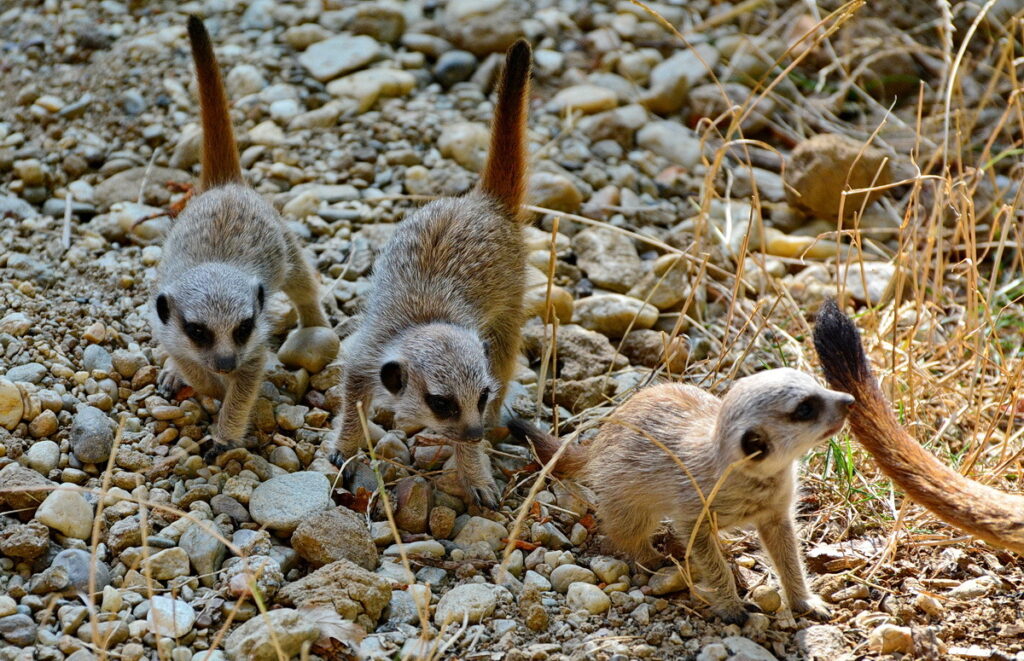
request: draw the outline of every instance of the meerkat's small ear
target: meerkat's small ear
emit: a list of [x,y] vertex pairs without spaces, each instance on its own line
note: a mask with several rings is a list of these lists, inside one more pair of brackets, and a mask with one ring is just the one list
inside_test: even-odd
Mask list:
[[404,388],[404,372],[401,364],[397,361],[388,361],[381,367],[380,374],[381,381],[387,390],[393,394],[397,394]]
[[170,314],[170,300],[167,294],[159,294],[156,300],[156,307],[158,316],[162,323],[166,324],[169,322]]
[[748,456],[757,454],[751,459],[754,461],[760,461],[766,458],[770,451],[770,444],[768,438],[758,431],[751,429],[745,432],[741,438],[740,445],[744,454]]
[[482,345],[485,355],[489,360],[491,357],[491,342],[488,340],[482,340]]

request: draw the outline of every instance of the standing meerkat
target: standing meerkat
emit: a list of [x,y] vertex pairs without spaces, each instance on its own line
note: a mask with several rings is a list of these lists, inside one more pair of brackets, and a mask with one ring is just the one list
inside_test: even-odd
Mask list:
[[339,343],[320,306],[317,280],[294,235],[286,228],[280,215],[260,195],[244,184],[223,86],[210,38],[200,18],[189,17],[188,28],[198,85],[203,135],[200,192],[177,217],[164,243],[150,314],[154,335],[169,355],[158,381],[161,392],[170,398],[186,383],[198,392],[223,400],[212,447],[205,455],[207,461],[241,442],[248,432],[252,410],[263,379],[265,355],[270,330],[265,311],[266,298],[283,289],[296,306],[301,326],[286,342],[286,346],[303,346],[323,365],[336,355]]
[[[569,444],[554,466],[555,473],[566,477],[579,476],[595,493],[597,514],[602,530],[614,547],[643,564],[663,559],[651,543],[652,536],[667,519],[673,536],[668,549],[682,559],[693,534],[690,556],[700,576],[712,586],[712,608],[725,622],[743,624],[748,616],[713,532],[753,523],[777,572],[790,610],[826,619],[830,613],[822,600],[809,591],[799,551],[793,512],[797,484],[796,461],[810,449],[841,429],[852,396],[822,388],[809,375],[787,368],[764,371],[738,380],[722,399],[690,385],[660,384],[640,390],[603,422],[595,438],[587,445]],[[531,441],[542,464],[549,463],[562,442],[524,421],[515,419],[509,426],[514,436]],[[676,456],[685,469],[657,443],[661,444]],[[702,500],[711,500],[706,511]]]
[[363,319],[347,353],[343,382],[343,404],[327,448],[329,459],[339,467],[356,454],[364,436],[357,407],[367,410],[373,400],[389,402],[399,428],[427,427],[455,441],[455,464],[460,483],[471,502],[494,508],[499,496],[482,440],[485,425],[495,425],[519,353],[525,266],[522,205],[527,167],[526,133],[531,55],[530,45],[522,39],[509,48],[498,87],[488,158],[478,186],[464,197],[434,200],[402,222],[377,259]]
[[872,372],[855,326],[841,311],[834,300],[828,300],[820,307],[814,330],[814,344],[827,379],[831,386],[853,395],[857,400],[850,412],[850,425],[854,436],[872,454],[884,473],[889,477],[913,500],[924,506],[945,522],[994,545],[1024,554],[1024,496],[1005,493],[974,481],[943,464],[911,437],[896,419]]

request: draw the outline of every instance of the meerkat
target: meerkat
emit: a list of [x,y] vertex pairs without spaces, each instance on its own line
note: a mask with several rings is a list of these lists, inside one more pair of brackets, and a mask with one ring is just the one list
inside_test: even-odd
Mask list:
[[283,288],[297,309],[301,327],[287,342],[306,342],[328,362],[338,351],[339,341],[320,306],[317,280],[297,241],[273,207],[244,183],[223,85],[210,38],[200,18],[189,17],[188,28],[198,85],[203,134],[200,189],[175,221],[164,243],[150,314],[154,337],[169,355],[157,382],[161,392],[171,398],[186,383],[199,393],[222,399],[213,446],[204,456],[212,462],[221,452],[240,443],[248,432],[252,410],[263,378],[266,350],[270,329],[264,306],[269,297]]
[[[809,591],[800,556],[793,513],[797,486],[796,461],[813,447],[840,430],[853,396],[821,387],[809,374],[782,367],[739,379],[721,399],[697,387],[673,383],[649,386],[637,392],[604,421],[590,444],[567,444],[553,469],[556,475],[581,478],[595,493],[599,525],[613,547],[646,566],[664,558],[652,545],[652,536],[667,520],[672,538],[667,549],[681,561],[692,538],[689,558],[702,579],[712,587],[710,598],[713,611],[726,622],[741,624],[749,617],[713,531],[753,524],[774,565],[791,611],[828,619],[830,612],[821,599]],[[513,436],[532,442],[541,463],[549,464],[562,442],[519,418],[509,424]]]
[[851,408],[849,420],[853,435],[873,456],[883,471],[913,500],[924,506],[945,522],[985,541],[1024,555],[1024,496],[1005,493],[974,481],[943,464],[913,439],[899,423],[873,375],[857,330],[852,321],[843,314],[834,300],[827,300],[820,309],[814,327],[814,344],[827,380],[831,386],[854,396],[857,403]]
[[366,410],[373,401],[389,403],[399,428],[429,428],[454,441],[456,472],[467,498],[475,504],[496,508],[499,496],[482,440],[485,427],[497,424],[505,392],[519,353],[525,268],[522,203],[525,191],[527,161],[526,140],[531,48],[524,39],[509,48],[498,88],[487,161],[478,186],[464,197],[440,199],[425,205],[403,221],[377,258],[362,322],[346,354],[341,411],[327,449],[329,459],[340,467],[356,454],[363,438],[358,406]]

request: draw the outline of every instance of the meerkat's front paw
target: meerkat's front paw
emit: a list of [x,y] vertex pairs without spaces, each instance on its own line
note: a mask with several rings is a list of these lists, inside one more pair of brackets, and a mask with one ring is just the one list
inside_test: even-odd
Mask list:
[[713,611],[725,624],[734,624],[742,626],[746,623],[749,617],[749,613],[747,607],[742,601],[730,601],[718,603],[711,607]]
[[337,356],[340,344],[338,336],[332,328],[317,326],[297,328],[292,332],[278,351],[278,357],[283,364],[291,368],[301,367],[312,373],[319,372]]
[[342,469],[342,476],[343,484],[350,485],[355,476],[357,459],[348,460],[342,451],[338,450],[328,454],[327,459],[334,466]]
[[230,442],[220,441],[214,441],[213,445],[204,453],[203,458],[205,463],[212,466],[222,454],[237,446],[236,444]]
[[791,610],[794,616],[806,616],[819,621],[829,621],[833,615],[830,608],[819,596],[813,595],[805,599],[799,600],[791,605]]
[[160,395],[169,400],[176,399],[177,394],[180,390],[188,385],[183,379],[176,369],[168,364],[160,372],[157,379],[157,390]]
[[492,510],[496,510],[499,505],[501,495],[494,480],[488,476],[480,481],[472,480],[464,477],[462,486],[471,504]]

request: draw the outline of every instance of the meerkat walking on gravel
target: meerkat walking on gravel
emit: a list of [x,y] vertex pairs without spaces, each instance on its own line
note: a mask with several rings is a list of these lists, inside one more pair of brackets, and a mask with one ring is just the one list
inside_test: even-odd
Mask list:
[[[693,535],[690,557],[700,576],[712,586],[712,608],[725,622],[744,623],[748,616],[713,532],[753,523],[776,569],[790,610],[827,619],[829,611],[820,598],[809,592],[800,556],[793,513],[797,484],[796,461],[812,447],[840,430],[853,396],[821,387],[808,374],[785,368],[765,371],[737,380],[722,400],[692,385],[660,384],[640,390],[603,422],[592,443],[567,445],[553,470],[566,478],[578,475],[594,491],[600,527],[613,545],[642,564],[662,559],[651,543],[652,536],[666,519],[672,530],[671,552],[681,560]],[[542,463],[549,463],[562,442],[524,421],[515,419],[509,426],[514,436],[531,441]],[[683,463],[685,470],[657,444],[662,444]],[[710,500],[706,511],[702,500]]]
[[924,506],[944,521],[991,544],[1024,554],[1024,496],[1005,493],[974,481],[943,464],[911,437],[899,423],[873,375],[855,326],[840,310],[834,300],[827,300],[819,311],[814,330],[814,343],[827,380],[833,387],[852,394],[856,399],[849,418],[853,435],[870,452],[884,472],[913,500]]
[[325,364],[337,353],[339,342],[320,306],[317,278],[295,238],[273,207],[244,183],[224,90],[210,38],[201,20],[190,16],[188,28],[199,91],[203,136],[200,192],[177,217],[165,242],[150,317],[155,336],[169,355],[158,381],[161,392],[170,397],[186,383],[198,392],[223,400],[214,437],[216,443],[205,455],[207,462],[242,441],[248,432],[252,409],[262,383],[269,325],[264,309],[268,297],[283,288],[296,306],[301,326],[285,344],[304,345]]
[[364,318],[347,356],[343,381],[344,401],[327,449],[331,461],[340,466],[357,453],[363,435],[358,410],[360,404],[366,411],[373,400],[389,402],[400,427],[427,427],[455,441],[455,462],[460,483],[470,501],[494,508],[499,497],[482,440],[485,426],[496,423],[520,345],[525,265],[522,206],[527,168],[526,136],[531,54],[530,45],[522,39],[509,48],[498,88],[488,158],[478,187],[465,197],[440,199],[427,204],[402,222],[376,261]]

